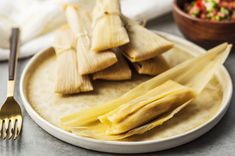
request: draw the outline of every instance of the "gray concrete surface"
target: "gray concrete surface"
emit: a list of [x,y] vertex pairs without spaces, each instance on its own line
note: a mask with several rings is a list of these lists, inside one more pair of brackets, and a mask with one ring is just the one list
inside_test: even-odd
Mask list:
[[[29,116],[25,111],[24,113],[24,127],[22,135],[20,139],[15,142],[3,141],[0,140],[0,156],[15,156],[13,155],[22,156],[75,156],[110,156],[114,154],[103,153],[91,151],[70,145],[59,140],[50,135],[39,127]],[[173,149],[160,152],[153,153],[147,154],[142,154],[147,156],[160,155],[177,155],[181,156],[185,155],[216,156],[230,156],[235,155],[235,123],[234,125],[235,117],[235,99],[233,95],[230,108],[227,113],[219,123],[218,125],[214,127],[211,131],[190,143],[177,147]],[[168,15],[161,18],[149,22],[147,26],[152,29],[167,32],[178,36],[182,36],[174,23],[171,15]],[[4,63],[0,63],[0,103],[4,103],[3,102],[6,96],[7,67],[7,62],[2,62]],[[234,49],[227,61],[226,66],[231,75],[234,80],[235,76],[235,51]],[[18,68],[18,81],[23,69],[29,59],[25,59],[20,61]],[[21,101],[19,94],[19,83],[17,82],[16,94],[16,98]]]

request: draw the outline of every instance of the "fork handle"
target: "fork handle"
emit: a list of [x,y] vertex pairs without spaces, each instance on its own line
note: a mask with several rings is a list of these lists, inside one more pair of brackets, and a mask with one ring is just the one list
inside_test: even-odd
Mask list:
[[20,32],[19,28],[12,28],[12,30],[10,40],[10,51],[9,66],[9,80],[14,80],[15,78],[16,66],[18,57],[18,53],[19,41]]

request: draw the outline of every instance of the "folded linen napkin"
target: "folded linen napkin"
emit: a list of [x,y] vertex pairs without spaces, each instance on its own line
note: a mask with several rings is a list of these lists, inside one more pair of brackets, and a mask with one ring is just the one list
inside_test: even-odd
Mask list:
[[[65,19],[63,9],[63,4],[70,2],[84,3],[88,4],[88,0],[0,0],[0,61],[8,59],[9,53],[8,49],[9,45],[8,40],[9,40],[10,30],[12,26],[17,26],[21,28],[21,39],[20,58],[31,56],[37,52],[42,50],[51,46],[53,41],[53,32],[60,26],[65,23]],[[171,10],[171,4],[173,0],[163,0],[165,1],[157,0],[121,0],[121,4],[123,13],[127,16],[134,19],[142,21],[143,20],[147,21],[159,16],[163,15]],[[89,0],[91,4],[96,0]]]

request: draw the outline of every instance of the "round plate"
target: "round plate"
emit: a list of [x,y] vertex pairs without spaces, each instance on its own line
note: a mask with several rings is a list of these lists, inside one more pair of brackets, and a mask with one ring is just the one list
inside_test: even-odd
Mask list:
[[[189,142],[205,133],[215,126],[222,117],[226,111],[229,105],[232,93],[232,82],[230,77],[226,69],[222,67],[216,72],[216,77],[221,87],[222,92],[223,96],[220,103],[218,108],[211,117],[204,119],[200,118],[200,120],[204,120],[204,122],[199,124],[191,129],[180,133],[176,133],[175,135],[168,137],[149,139],[126,141],[105,141],[88,138],[77,136],[64,130],[60,128],[49,119],[42,115],[39,110],[28,97],[28,85],[29,77],[32,76],[33,71],[43,67],[39,65],[35,66],[35,62],[39,62],[42,63],[46,61],[45,55],[50,53],[50,49],[41,52],[34,56],[30,61],[24,70],[21,80],[20,85],[20,91],[25,109],[36,123],[46,131],[52,135],[68,143],[88,149],[99,151],[115,153],[140,153],[158,151],[167,149],[175,147]],[[164,33],[156,32],[161,35],[167,39],[177,44],[177,46],[181,46],[185,49],[187,49],[186,53],[190,56],[195,56],[206,51],[192,43],[180,38]],[[49,107],[49,102],[44,100],[39,98],[39,103],[43,103]],[[45,84],[38,82],[38,89]],[[48,77],[47,78],[51,80],[50,73],[47,73]],[[53,109],[47,113],[53,114]],[[48,93],[43,91],[41,93],[45,95]],[[40,75],[36,75],[36,77],[40,77]],[[32,69],[33,65],[35,69]],[[188,126],[183,125],[184,127]]]

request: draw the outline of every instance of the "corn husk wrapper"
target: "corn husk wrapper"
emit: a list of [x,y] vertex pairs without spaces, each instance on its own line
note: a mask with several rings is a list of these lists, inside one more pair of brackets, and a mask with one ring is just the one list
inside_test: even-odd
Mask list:
[[139,74],[152,75],[152,76],[157,75],[169,69],[170,68],[168,64],[161,54],[160,56],[158,56],[154,58],[140,62],[137,62],[133,63],[133,65],[136,70]]
[[130,41],[129,43],[121,47],[122,50],[124,55],[132,62],[138,62],[148,60],[157,56],[167,51],[173,47],[173,43],[170,42],[160,36],[140,25],[136,22],[124,16],[123,15],[123,20],[124,22],[129,35]]
[[57,75],[55,87],[55,92],[62,94],[72,94],[76,93],[89,91],[93,90],[93,88],[88,76],[81,76],[78,71],[76,52],[73,45],[74,45],[74,38],[72,33],[68,25],[66,25],[59,29],[55,34],[54,47],[56,53],[57,61]]
[[72,5],[68,5],[66,8],[66,16],[69,24],[75,36],[76,36],[77,42],[76,48],[77,50],[78,63],[79,73],[83,75],[94,73],[102,70],[112,65],[117,62],[117,60],[116,56],[113,52],[109,51],[105,51],[101,53],[98,53],[94,51],[90,50],[91,43],[90,38],[91,20],[88,13],[85,12],[77,6]]
[[88,123],[97,121],[99,116],[101,116],[115,109],[121,105],[126,103],[142,95],[152,89],[160,85],[169,80],[175,81],[185,86],[192,88],[196,93],[200,93],[212,77],[217,69],[223,64],[227,57],[231,49],[231,45],[224,43],[208,51],[208,52],[197,57],[184,62],[155,77],[139,85],[133,89],[129,91],[120,97],[116,99],[100,105],[66,116],[60,119],[64,126],[73,127],[79,127]]
[[99,79],[108,80],[118,81],[122,80],[126,80],[131,79],[131,74],[132,76],[131,70],[128,65],[128,64],[121,54],[120,55],[120,51],[118,49],[114,49],[116,50],[113,50],[117,56],[118,60],[118,62],[110,67],[98,72],[93,75],[93,79],[95,80]]
[[70,131],[75,134],[81,136],[93,138],[103,140],[119,140],[124,139],[131,136],[135,135],[142,134],[156,127],[161,125],[171,119],[176,114],[188,105],[191,101],[188,101],[175,109],[161,116],[155,120],[154,120],[151,122],[137,128],[131,130],[125,133],[117,135],[108,135],[103,132],[108,128],[108,126],[104,124],[100,124],[100,122],[98,121],[93,122],[85,126],[88,126],[86,127],[74,127],[70,128]]
[[161,85],[151,90],[145,94],[122,105],[116,109],[107,114],[100,117],[99,116],[99,120],[104,124],[108,125],[108,128],[105,133],[110,135],[114,135],[121,134],[138,127],[147,123],[165,113],[171,111],[176,108],[180,106],[186,102],[193,99],[195,95],[192,89],[181,85],[173,81],[167,81]]
[[120,4],[119,0],[96,0],[96,4],[94,9],[93,12],[93,21],[92,28],[93,26],[92,39],[92,50],[99,51],[101,51],[109,49],[118,47],[125,44],[129,42],[129,38],[126,30],[120,17],[121,13],[120,8]]
[[71,128],[72,132],[78,135],[100,139],[107,140],[119,140],[131,136],[135,134],[141,134],[150,130],[155,127],[159,126],[168,120],[173,117],[173,115],[185,107],[195,96],[193,90],[188,87],[183,86],[173,81],[168,81],[163,84],[155,88],[143,95],[121,106],[107,114],[101,117],[102,118],[101,122],[97,122],[91,123],[83,127]]

